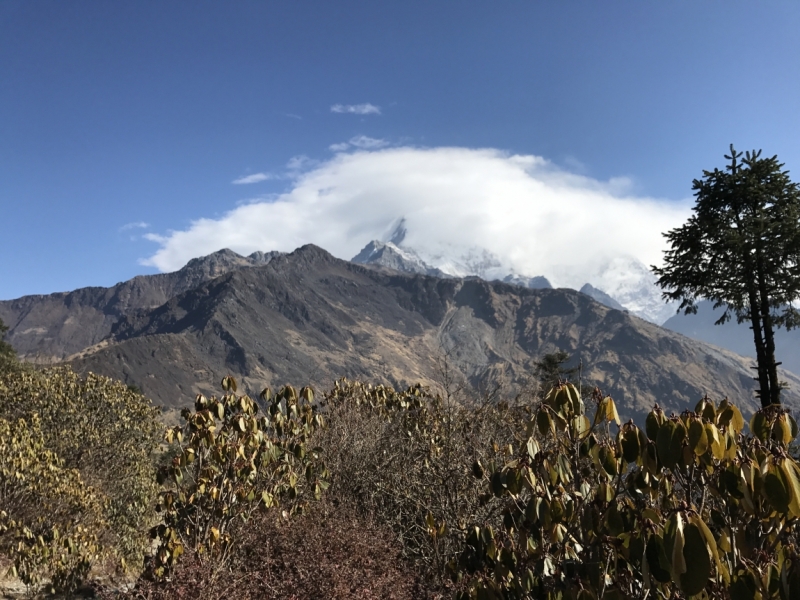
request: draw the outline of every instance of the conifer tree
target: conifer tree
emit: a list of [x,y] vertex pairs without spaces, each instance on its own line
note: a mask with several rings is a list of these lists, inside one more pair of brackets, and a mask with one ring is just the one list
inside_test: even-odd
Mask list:
[[4,340],[5,335],[8,330],[8,326],[5,325],[1,318],[0,321],[0,357],[4,357],[13,358],[17,356],[13,348],[9,343]]
[[694,180],[693,187],[696,202],[692,215],[685,224],[664,234],[671,247],[665,254],[663,268],[652,267],[665,300],[680,301],[679,312],[696,313],[698,299],[706,299],[725,309],[716,324],[722,324],[735,317],[739,323],[750,321],[756,350],[758,393],[762,406],[780,403],[781,383],[778,379],[775,353],[774,330],[781,327],[789,329],[800,325],[800,313],[792,304],[800,295],[800,187],[790,179],[777,157],[761,158],[761,150],[741,154],[731,145],[730,154],[724,156],[730,163],[722,170],[704,171],[702,178]]

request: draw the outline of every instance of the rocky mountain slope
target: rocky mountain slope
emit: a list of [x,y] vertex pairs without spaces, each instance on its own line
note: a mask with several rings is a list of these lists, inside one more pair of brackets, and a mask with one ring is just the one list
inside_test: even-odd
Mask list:
[[625,311],[625,307],[603,291],[587,283],[578,291],[591,297],[602,304],[610,308]]
[[161,305],[173,297],[225,273],[241,268],[267,264],[280,252],[255,252],[246,258],[226,249],[204,257],[191,260],[180,270],[172,273],[138,276],[109,288],[90,287],[64,293],[25,296],[14,300],[0,301],[0,318],[10,328],[6,340],[11,343],[21,358],[42,363],[57,362],[106,338],[122,316],[134,311],[151,309]]
[[[734,319],[722,325],[714,324],[724,311],[720,308],[714,311],[712,302],[702,300],[698,305],[698,313],[692,315],[676,314],[666,321],[663,327],[701,341],[728,349],[741,355],[755,359],[755,351],[752,331],[748,322],[738,324]],[[783,368],[796,373],[800,373],[800,330],[796,329],[789,331],[778,329],[775,333],[776,359],[782,362]]]
[[[139,386],[158,403],[173,406],[185,405],[196,392],[216,393],[219,379],[228,372],[241,378],[244,388],[255,394],[264,386],[310,383],[323,389],[340,375],[404,385],[420,381],[437,384],[443,357],[461,380],[476,389],[490,390],[499,384],[503,393],[511,394],[530,385],[534,361],[543,354],[563,348],[583,363],[583,382],[596,384],[616,399],[622,415],[639,419],[656,402],[676,412],[693,405],[705,392],[717,399],[728,394],[747,411],[755,408],[750,363],[746,359],[661,328],[629,314],[603,306],[586,295],[571,290],[531,289],[477,279],[439,278],[344,262],[311,245],[287,255],[275,257],[267,265],[235,270],[178,295],[157,308],[129,313],[119,320],[107,338],[70,358],[75,368],[113,376]],[[800,405],[800,379],[785,373],[793,388],[786,393],[787,404]]]

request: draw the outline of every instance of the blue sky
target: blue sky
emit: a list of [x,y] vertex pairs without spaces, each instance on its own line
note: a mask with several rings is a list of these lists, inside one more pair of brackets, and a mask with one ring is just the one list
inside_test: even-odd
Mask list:
[[[481,187],[483,166],[497,195],[521,163],[534,185],[546,181],[548,202],[558,204],[559,193],[582,194],[583,220],[607,205],[586,191],[651,206],[652,228],[674,226],[670,204],[685,209],[693,178],[722,163],[729,143],[777,155],[800,180],[800,4],[793,2],[493,2],[455,1],[137,2],[0,0],[0,206],[2,213],[0,299],[120,282],[137,274],[179,267],[187,256],[203,254],[222,244],[244,250],[270,243],[285,251],[295,243],[316,242],[345,257],[402,212],[402,197],[381,213],[378,154],[388,160],[409,196],[424,198],[420,212],[436,203],[441,191],[470,205],[490,199],[469,198],[469,189]],[[335,227],[346,230],[341,239],[330,236],[330,204],[320,209],[326,190],[374,190],[367,203],[376,213],[364,222],[362,205],[340,201]],[[240,231],[244,207],[278,202],[284,212],[262,211],[254,230]],[[557,232],[570,230],[569,214],[547,224],[545,209],[525,216]],[[435,158],[418,195],[413,186],[422,151]],[[472,188],[462,188],[463,173],[448,166],[474,159],[476,178]],[[639,226],[633,212],[621,209],[616,239]],[[319,183],[314,201],[297,210],[309,181]],[[504,235],[502,219],[490,230],[475,228],[475,235]],[[260,237],[252,232],[288,228],[293,235]],[[653,243],[642,244],[641,256],[651,257]],[[572,244],[592,246],[586,232]],[[545,160],[530,173],[535,156]],[[452,173],[443,184],[435,174]],[[536,201],[520,196],[519,206]],[[248,176],[255,183],[233,184]],[[497,209],[515,213],[514,204]]]

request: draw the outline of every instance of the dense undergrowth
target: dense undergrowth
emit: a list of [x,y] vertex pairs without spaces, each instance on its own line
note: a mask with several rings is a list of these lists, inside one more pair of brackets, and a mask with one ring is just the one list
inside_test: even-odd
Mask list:
[[788,449],[798,432],[794,418],[778,405],[757,412],[748,424],[732,402],[703,399],[680,415],[666,415],[656,406],[641,429],[631,422],[620,423],[613,400],[596,391],[584,399],[573,385],[561,383],[546,392],[508,402],[453,397],[446,387],[438,392],[417,386],[401,391],[342,379],[316,398],[311,388],[264,390],[257,399],[238,394],[234,378],[224,378],[220,397],[197,397],[180,425],[165,429],[144,397],[123,385],[99,376],[80,377],[66,368],[37,370],[6,357],[0,365],[0,553],[7,567],[35,590],[46,581],[48,589],[72,593],[85,581],[93,581],[99,595],[111,598],[543,598],[567,600],[638,598],[788,599],[800,597],[800,558],[796,533],[800,510],[800,467]]

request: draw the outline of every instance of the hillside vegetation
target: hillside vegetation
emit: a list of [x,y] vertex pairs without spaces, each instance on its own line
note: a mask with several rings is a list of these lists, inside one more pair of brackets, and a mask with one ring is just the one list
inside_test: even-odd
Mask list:
[[444,363],[438,390],[418,385],[403,390],[342,379],[324,393],[286,386],[251,397],[240,393],[235,378],[223,378],[219,395],[199,395],[183,413],[183,424],[165,428],[145,398],[124,385],[97,375],[79,376],[67,368],[39,370],[6,357],[0,375],[0,550],[6,568],[35,590],[75,593],[88,581],[100,596],[140,598],[544,598],[553,600],[639,598],[788,599],[800,597],[797,526],[800,515],[800,468],[789,449],[799,430],[789,411],[775,405],[755,413],[749,423],[730,401],[704,398],[677,416],[654,406],[642,427],[620,421],[616,402],[596,389],[584,397],[574,385],[561,382],[541,394],[520,395],[512,401],[470,396],[455,385]]

